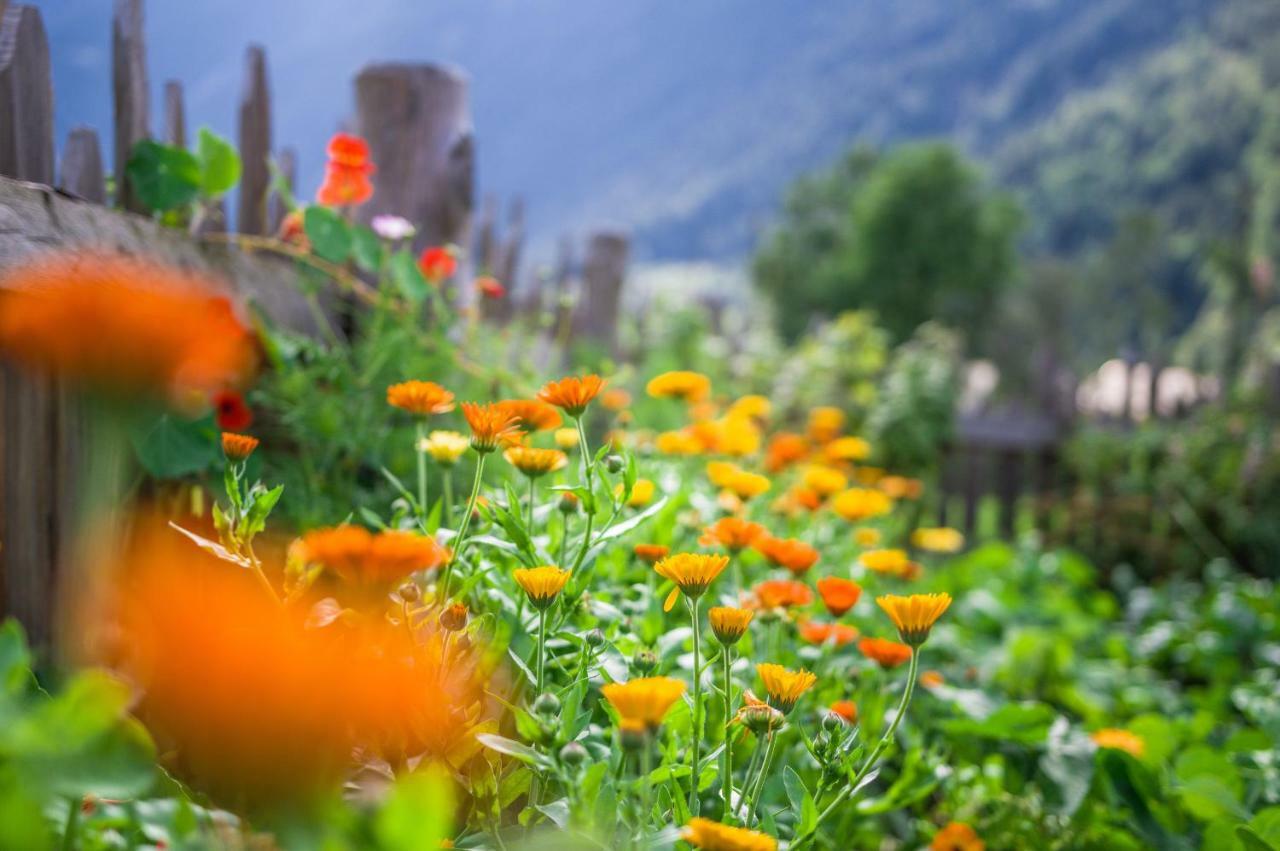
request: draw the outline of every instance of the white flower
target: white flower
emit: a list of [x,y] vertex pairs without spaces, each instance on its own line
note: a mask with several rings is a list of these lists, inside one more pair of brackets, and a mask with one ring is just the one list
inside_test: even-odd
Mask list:
[[381,237],[393,242],[413,237],[416,232],[415,226],[405,218],[393,215],[378,215],[371,220],[371,228]]

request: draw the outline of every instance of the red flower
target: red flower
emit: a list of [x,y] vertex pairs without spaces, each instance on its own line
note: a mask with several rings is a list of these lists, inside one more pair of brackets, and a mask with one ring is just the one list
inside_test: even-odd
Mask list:
[[250,427],[253,421],[253,413],[239,393],[229,390],[224,390],[216,395],[213,401],[217,425],[221,431],[237,432],[242,431]]
[[497,279],[491,276],[483,276],[476,279],[474,283],[477,290],[482,296],[495,300],[503,298],[506,294],[506,289]]
[[457,260],[453,254],[447,247],[433,246],[424,250],[419,259],[419,267],[423,275],[431,282],[437,283],[451,277],[455,273],[457,266]]
[[320,203],[331,206],[358,205],[368,200],[373,195],[373,187],[370,179],[376,168],[369,160],[368,145],[362,138],[340,132],[331,138],[327,148],[328,160],[323,183],[317,194],[317,199]]

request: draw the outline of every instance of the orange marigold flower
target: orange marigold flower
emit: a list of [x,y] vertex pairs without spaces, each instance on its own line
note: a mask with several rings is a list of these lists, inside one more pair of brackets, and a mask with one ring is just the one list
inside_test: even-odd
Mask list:
[[792,504],[793,509],[802,509],[810,511],[815,511],[820,508],[823,502],[823,495],[805,486],[795,486],[788,491],[787,498]]
[[799,626],[799,635],[805,641],[812,644],[823,644],[829,641],[837,647],[842,647],[858,638],[860,633],[858,629],[850,625],[838,623],[825,623],[814,621],[807,621]]
[[454,409],[454,395],[435,382],[414,380],[410,380],[388,386],[386,396],[388,404],[416,415],[424,417],[446,413]]
[[640,560],[650,564],[655,564],[659,561],[667,556],[669,552],[669,547],[665,545],[641,543],[634,546],[634,553]]
[[917,499],[923,494],[923,483],[918,479],[890,475],[879,479],[876,485],[879,489],[892,499]]
[[838,408],[827,406],[814,408],[810,411],[808,421],[808,435],[815,443],[824,444],[831,441],[837,437],[844,426],[846,419],[844,412]]
[[801,697],[817,680],[817,676],[806,670],[792,671],[774,663],[762,663],[756,665],[756,670],[765,686],[770,705],[785,713],[789,713]]
[[830,712],[849,724],[856,724],[858,716],[858,710],[856,704],[850,700],[840,700],[832,703],[829,708]]
[[512,414],[518,421],[518,427],[525,432],[545,431],[558,428],[563,422],[561,415],[554,407],[538,399],[514,399],[497,402],[498,406]]
[[764,526],[733,516],[721,518],[706,528],[698,542],[704,546],[719,544],[736,553],[752,545],[757,539],[766,534]]
[[829,462],[852,462],[865,460],[870,454],[871,448],[869,442],[859,437],[849,436],[835,438],[824,447],[824,454]]
[[914,594],[909,596],[885,595],[877,598],[876,602],[888,615],[898,629],[902,640],[913,647],[918,647],[926,641],[935,622],[945,612],[952,602],[951,596],[946,593],[933,593],[931,594]]
[[538,448],[521,445],[514,445],[504,451],[503,457],[522,473],[530,478],[537,478],[557,470],[561,469],[567,465],[567,456],[559,450]]
[[379,591],[391,588],[416,571],[434,569],[447,562],[449,552],[431,537],[400,531],[384,531],[374,534],[359,526],[341,525],[312,531],[302,537],[301,546],[305,561],[322,565],[352,586]]
[[708,613],[710,622],[713,632],[720,643],[727,647],[736,644],[745,633],[755,614],[751,610],[731,607],[712,607]]
[[925,672],[920,675],[919,680],[921,686],[931,689],[936,688],[945,684],[945,680],[941,673],[935,670],[931,670]]
[[802,435],[786,432],[779,432],[772,437],[768,443],[765,453],[765,466],[768,471],[776,473],[805,458],[809,452],[809,443]]
[[911,647],[905,644],[881,638],[866,638],[859,642],[858,647],[861,653],[887,670],[893,668],[910,661],[913,652]]
[[419,270],[429,282],[437,284],[453,276],[457,269],[458,261],[450,247],[436,246],[426,248],[421,254],[418,261]]
[[1135,757],[1142,757],[1145,751],[1145,742],[1141,737],[1127,730],[1115,728],[1105,728],[1094,732],[1089,736],[1099,748],[1123,750]]
[[529,597],[531,603],[538,609],[546,609],[552,604],[564,588],[571,576],[570,572],[555,566],[547,565],[533,568],[525,568],[513,570],[513,577]]
[[604,685],[601,690],[604,697],[618,713],[623,725],[637,725],[652,731],[660,726],[669,710],[682,696],[686,688],[684,681],[668,677],[651,677],[631,680],[625,683],[612,683]]
[[222,388],[242,386],[258,367],[256,339],[218,285],[193,274],[134,259],[103,253],[79,253],[47,257],[7,272],[0,287],[0,353],[28,367],[96,385],[112,393],[157,396],[185,408],[198,405]]
[[478,293],[483,297],[496,300],[503,298],[506,294],[506,289],[495,277],[489,276],[480,276],[475,279],[474,285]]
[[672,371],[656,376],[647,383],[646,391],[653,398],[676,398],[688,402],[700,402],[710,395],[711,383],[708,377],[700,373],[689,371]]
[[955,553],[963,548],[965,542],[964,535],[956,529],[946,527],[922,528],[915,529],[911,537],[912,545],[922,550],[939,553]]
[[669,611],[674,605],[679,592],[695,600],[703,595],[711,583],[728,566],[729,556],[708,554],[680,553],[663,558],[654,567],[655,572],[661,576],[674,582],[676,586],[668,597],[664,604],[664,611]]
[[859,522],[888,513],[892,508],[892,499],[884,492],[862,488],[851,488],[836,495],[831,502],[832,510],[841,517],[851,522]]
[[930,844],[930,851],[985,851],[986,844],[969,825],[961,822],[951,822],[936,834]]
[[229,432],[221,432],[221,445],[225,456],[234,463],[246,460],[259,445],[259,440],[251,436]]
[[579,418],[593,399],[602,391],[607,384],[606,380],[595,374],[591,374],[579,377],[568,377],[546,383],[537,395],[541,400],[564,410],[570,417]]
[[602,406],[609,410],[617,412],[625,409],[631,405],[632,401],[632,396],[627,390],[619,388],[616,388],[605,391],[601,396],[601,402]]
[[683,829],[680,838],[693,847],[705,851],[777,851],[777,840],[766,834],[751,829],[731,826],[699,817],[693,817]]
[[791,580],[767,580],[756,585],[753,590],[755,601],[760,608],[768,610],[781,609],[807,605],[813,601],[812,590],[802,582]]
[[831,615],[835,617],[840,617],[852,608],[859,600],[862,589],[858,583],[847,579],[828,576],[818,580],[816,585],[824,604]]
[[496,403],[482,404],[463,402],[462,409],[464,416],[472,432],[471,445],[478,453],[485,454],[495,451],[500,444],[516,442],[521,436],[516,417]]
[[762,536],[755,541],[753,546],[759,552],[773,565],[784,568],[797,575],[807,572],[819,560],[819,552],[812,546],[797,539],[782,539],[769,536]]

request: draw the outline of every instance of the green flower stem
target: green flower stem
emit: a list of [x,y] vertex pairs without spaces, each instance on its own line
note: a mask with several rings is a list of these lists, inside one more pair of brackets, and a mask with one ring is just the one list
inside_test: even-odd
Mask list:
[[651,784],[652,762],[652,747],[646,736],[646,740],[641,750],[640,760],[641,780],[641,811],[639,823],[640,840],[644,838],[647,828],[652,806],[651,800],[652,794]]
[[580,449],[584,469],[583,476],[587,498],[584,502],[584,508],[586,512],[586,524],[581,544],[570,573],[575,573],[582,563],[589,548],[594,519],[594,466],[581,417],[577,417],[575,423],[578,432]]
[[723,803],[722,822],[732,824],[731,804],[733,788],[732,773],[732,682],[731,678],[732,660],[732,648],[726,645],[723,650],[724,698],[724,740],[722,758],[722,781]]
[[481,487],[482,477],[486,454],[480,452],[476,465],[472,488],[462,523],[454,543],[452,556],[446,565],[442,581],[440,599],[442,603],[449,598],[449,589],[452,571],[454,566],[461,558],[467,539],[467,534],[479,495]]
[[452,467],[442,467],[443,496],[443,523],[445,527],[452,528],[452,505],[453,501],[452,486]]
[[418,506],[418,513],[420,524],[425,528],[428,513],[427,496],[427,481],[426,454],[421,445],[426,438],[425,420],[419,418],[416,425],[416,438],[414,446],[417,464]]
[[79,820],[81,812],[82,801],[73,797],[67,797],[68,815],[64,825],[63,838],[61,848],[65,851],[70,851],[78,846]]
[[542,695],[544,680],[546,632],[547,622],[547,607],[543,607],[539,614],[539,629],[537,643],[536,674],[536,696]]
[[749,790],[753,787],[755,774],[758,768],[764,749],[757,738],[756,748],[754,748],[744,775],[744,782],[742,788],[742,793],[735,814],[740,813],[744,809]]
[[700,758],[702,731],[701,676],[701,652],[699,608],[699,598],[688,598],[693,630],[694,681],[693,686],[693,726],[692,771],[690,790],[689,809],[694,816],[699,815],[700,805],[698,790],[700,778]]
[[755,810],[764,787],[775,750],[777,731],[771,731],[768,736],[759,774],[751,793],[745,815],[744,824],[749,827],[751,825]]
[[531,542],[534,534],[533,525],[534,506],[535,496],[535,479],[529,476],[529,492],[526,519],[526,526]]
[[919,647],[913,651],[908,671],[908,681],[894,718],[884,734],[853,779],[826,808],[821,811],[813,825],[803,834],[795,838],[790,847],[796,850],[815,835],[820,824],[847,799],[872,767],[892,739],[911,701],[917,676]]

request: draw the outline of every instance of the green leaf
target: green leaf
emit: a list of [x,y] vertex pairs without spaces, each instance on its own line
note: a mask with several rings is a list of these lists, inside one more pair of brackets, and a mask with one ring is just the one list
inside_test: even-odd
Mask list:
[[477,733],[476,737],[477,741],[489,748],[498,752],[514,757],[530,764],[538,765],[544,762],[542,755],[532,748],[519,742],[492,733]]
[[311,244],[313,253],[325,260],[337,264],[345,262],[350,255],[352,247],[352,238],[351,229],[345,220],[334,210],[322,205],[314,204],[307,206],[304,215],[304,230]]
[[440,847],[440,842],[450,834],[454,803],[450,779],[440,771],[423,771],[413,773],[397,782],[375,818],[374,829],[381,851],[421,851]]
[[19,695],[32,680],[30,655],[22,626],[17,620],[10,618],[0,628],[0,694]]
[[207,128],[201,128],[198,135],[197,152],[200,168],[200,189],[203,194],[211,198],[219,198],[237,184],[241,175],[241,160],[235,147],[226,139],[214,133]]
[[951,719],[942,723],[942,728],[954,737],[973,737],[1011,742],[1031,746],[1042,745],[1057,714],[1046,704],[1029,702],[1003,706],[984,719],[980,720],[963,718]]
[[797,835],[805,833],[817,823],[817,809],[813,798],[803,781],[789,764],[784,770],[783,780],[785,789],[793,811],[797,819],[796,831]]
[[372,273],[380,272],[385,251],[384,243],[368,226],[358,225],[352,228],[352,250],[355,261],[360,268]]
[[247,512],[245,527],[242,533],[246,538],[250,538],[263,531],[268,517],[281,497],[284,486],[280,484],[274,488],[266,490],[257,485],[250,493],[250,504]]
[[1260,835],[1249,826],[1245,825],[1238,825],[1235,830],[1237,838],[1241,841],[1245,851],[1276,851],[1277,846],[1264,840]]
[[1272,806],[1258,812],[1249,822],[1249,827],[1263,840],[1275,848],[1280,849],[1280,806]]
[[195,156],[183,149],[144,139],[134,145],[126,166],[126,174],[139,200],[152,212],[163,212],[184,207],[196,199],[201,187],[201,167]]
[[132,427],[130,435],[136,458],[145,470],[156,479],[177,478],[205,470],[218,460],[220,454],[211,434],[212,424],[208,417],[197,420],[185,420],[166,413],[151,420],[138,423]]
[[419,269],[416,259],[408,251],[402,250],[397,252],[391,257],[390,266],[390,275],[393,282],[403,295],[412,303],[419,304],[429,295],[429,284]]

